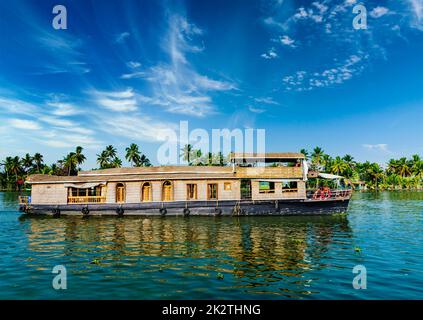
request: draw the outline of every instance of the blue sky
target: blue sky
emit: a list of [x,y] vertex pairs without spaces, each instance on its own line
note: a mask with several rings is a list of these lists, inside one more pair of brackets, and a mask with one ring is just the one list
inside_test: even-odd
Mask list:
[[[352,27],[354,0],[339,0],[295,1],[291,0],[207,1],[55,1],[16,1],[0,2],[0,158],[10,155],[41,152],[48,163],[52,163],[79,145],[83,146],[88,159],[85,168],[95,167],[96,155],[108,144],[116,145],[123,159],[125,147],[134,141],[155,163],[157,148],[161,145],[160,130],[179,127],[179,121],[188,121],[190,129],[199,128],[261,128],[266,130],[266,151],[297,151],[302,148],[312,149],[316,144],[332,155],[351,153],[357,160],[385,163],[389,158],[423,153],[422,107],[423,101],[423,0],[363,1],[368,13],[366,30],[356,30]],[[52,26],[52,8],[57,4],[66,5],[68,17],[68,30],[55,30]]]

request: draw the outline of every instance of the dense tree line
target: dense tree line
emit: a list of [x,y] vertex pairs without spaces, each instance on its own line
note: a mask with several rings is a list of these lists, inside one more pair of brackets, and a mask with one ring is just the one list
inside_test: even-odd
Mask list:
[[[333,157],[324,152],[323,148],[317,147],[310,152],[304,149],[300,150],[307,160],[311,170],[341,175],[353,182],[363,182],[369,189],[386,189],[390,190],[411,189],[423,189],[423,160],[418,154],[414,155],[410,158],[390,159],[384,168],[377,163],[355,161],[351,155]],[[6,157],[0,164],[0,189],[15,190],[29,174],[45,174],[63,176],[77,175],[81,165],[86,159],[82,147],[78,146],[64,157],[51,165],[45,164],[43,155],[36,153],[32,155],[27,153],[24,157],[14,156]],[[221,152],[217,153],[204,153],[198,149],[194,149],[192,145],[188,144],[181,149],[181,159],[191,166],[224,166],[228,164],[228,156],[224,156]],[[109,144],[97,157],[98,169],[117,168],[122,167],[122,161],[118,156],[117,149]],[[139,146],[133,143],[125,149],[125,159],[134,167],[142,167],[151,166],[150,160],[139,150]]]
[[[78,145],[75,150],[69,153],[60,160],[48,166],[44,161],[44,157],[39,152],[32,155],[28,153],[23,157],[15,156],[6,157],[0,164],[0,189],[7,190],[17,190],[27,176],[33,174],[44,174],[62,176],[69,176],[76,175],[80,169],[80,165],[85,162],[86,157],[83,153],[83,148]],[[122,160],[117,157],[117,149],[109,144],[101,153],[97,155],[97,162],[100,169],[122,167]],[[135,144],[131,144],[126,150],[125,158],[134,166],[138,167],[143,166],[151,166],[149,159],[139,151],[139,147]]]

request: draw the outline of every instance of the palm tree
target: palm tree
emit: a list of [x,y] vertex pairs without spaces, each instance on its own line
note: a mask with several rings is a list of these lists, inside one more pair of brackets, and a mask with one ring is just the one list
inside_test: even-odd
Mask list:
[[142,154],[139,161],[138,166],[146,167],[150,167],[151,165],[150,160],[143,154]]
[[141,154],[139,150],[138,145],[134,143],[133,143],[128,147],[126,149],[126,154],[125,158],[130,162],[132,166],[138,165],[139,161],[140,163]]
[[108,145],[105,150],[106,154],[109,158],[109,159],[113,159],[117,156],[117,152],[116,148],[111,145]]
[[402,177],[404,177],[409,175],[411,170],[410,169],[409,164],[406,158],[404,156],[397,161],[398,168],[397,166],[398,174]]
[[186,161],[187,161],[188,165],[191,165],[191,157],[193,149],[192,145],[190,144],[186,144],[182,150],[181,148],[183,160]]
[[394,174],[397,174],[398,170],[398,161],[394,159],[390,159],[388,163],[387,170],[386,168],[387,172]]
[[29,153],[26,153],[26,154],[21,160],[22,165],[26,172],[29,172],[30,170],[33,166],[33,157],[31,157]]
[[311,156],[312,162],[312,164],[318,168],[319,168],[322,163],[324,152],[324,150],[323,149],[319,147],[315,147]]
[[37,173],[39,173],[41,168],[43,164],[43,156],[39,153],[35,153],[33,157],[33,161],[34,160],[36,165]]
[[306,161],[310,160],[309,159],[309,153],[306,149],[302,149],[301,148],[300,153],[304,155]]
[[331,164],[330,169],[331,173],[339,175],[342,175],[348,167],[347,163],[340,157],[338,155],[333,161]]
[[21,161],[20,163],[20,159],[18,156],[14,156],[16,157],[11,158],[10,165],[9,163],[9,168],[10,172],[14,173],[15,174],[16,182],[18,179],[18,175],[22,170]]
[[102,154],[97,154],[97,162],[100,166],[100,169],[104,169],[108,167],[109,165],[109,158],[106,150],[105,150],[100,153]]
[[75,152],[75,158],[77,169],[79,169],[79,165],[81,165],[86,159],[85,155],[82,154],[83,148],[81,146],[77,146]]
[[78,163],[77,161],[75,152],[70,152],[63,160],[63,164],[67,169],[68,175],[69,177],[76,167]]
[[111,165],[111,167],[114,168],[118,168],[122,167],[122,163],[121,159],[120,159],[117,157],[116,157],[112,160]]
[[193,159],[195,163],[195,165],[199,166],[203,165],[201,157],[202,157],[202,153],[201,149],[197,149],[199,150],[193,150]]
[[378,187],[379,179],[383,177],[384,173],[383,169],[376,163],[372,163],[369,169],[369,172],[368,172],[370,176],[373,180],[375,184],[375,188],[377,191]]

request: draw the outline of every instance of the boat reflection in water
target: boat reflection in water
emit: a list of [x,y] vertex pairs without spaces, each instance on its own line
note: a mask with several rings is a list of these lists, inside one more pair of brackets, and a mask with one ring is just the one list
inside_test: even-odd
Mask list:
[[[51,258],[52,262],[67,265],[73,281],[81,286],[72,285],[72,297],[111,298],[178,298],[182,299],[225,298],[257,298],[281,296],[296,298],[314,293],[306,288],[313,279],[312,272],[326,267],[322,261],[334,241],[334,233],[341,244],[352,235],[345,215],[333,216],[299,217],[242,217],[238,218],[224,217],[186,217],[147,218],[139,217],[127,218],[69,217],[58,219],[47,217],[23,218],[22,222],[28,224],[28,248],[36,258],[32,262],[32,267],[40,268],[41,259]],[[220,282],[216,277],[217,273],[224,275]],[[102,273],[93,275],[94,268]],[[84,281],[89,281],[90,286],[83,286]],[[122,286],[127,290],[119,295]]]

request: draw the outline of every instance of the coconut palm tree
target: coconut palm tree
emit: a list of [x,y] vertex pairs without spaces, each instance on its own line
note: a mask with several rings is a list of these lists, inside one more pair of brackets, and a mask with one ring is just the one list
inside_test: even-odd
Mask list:
[[16,157],[11,158],[11,160],[9,164],[9,169],[14,175],[15,173],[16,182],[18,179],[18,174],[22,172],[22,168],[20,159],[18,156],[14,156]]
[[348,165],[347,164],[341,157],[337,156],[332,162],[330,166],[330,172],[337,175],[341,175],[348,169]]
[[108,167],[110,165],[109,160],[109,158],[106,150],[105,150],[100,153],[102,154],[97,154],[97,162],[100,166],[100,169],[104,169]]
[[324,150],[323,149],[319,147],[315,147],[313,150],[312,155],[311,153],[312,165],[313,165],[317,168],[319,168],[321,166],[324,154]]
[[86,159],[85,155],[82,153],[83,149],[81,146],[77,146],[75,150],[75,155],[76,167],[78,171],[79,167]]
[[32,169],[34,164],[33,161],[33,157],[31,157],[29,153],[26,153],[24,157],[21,160],[22,165],[25,171],[28,172]]
[[117,157],[116,157],[112,160],[111,165],[111,167],[114,168],[118,168],[122,167],[122,163],[121,159],[120,159]]
[[141,155],[141,153],[137,144],[133,143],[128,147],[126,149],[126,157],[125,155],[126,160],[130,162],[132,166],[136,166],[140,161]]
[[117,156],[117,152],[116,148],[111,145],[108,145],[105,150],[106,154],[109,158],[109,159],[113,159]]
[[309,153],[306,149],[302,149],[301,148],[300,153],[304,155],[306,161],[310,160],[309,159]]
[[68,174],[69,177],[75,169],[78,163],[75,152],[70,152],[65,158],[64,156],[63,163],[64,167],[66,167]]
[[189,164],[187,165],[191,165],[191,159],[193,150],[193,146],[191,144],[187,144],[181,149],[182,153],[181,156],[185,162],[186,161]]
[[41,168],[43,164],[43,155],[42,155],[39,153],[35,153],[33,157],[33,159],[35,163],[37,171],[37,173],[39,173]]
[[142,154],[138,163],[137,166],[144,167],[150,167],[151,165],[151,163],[149,159],[143,154]]
[[401,157],[397,162],[398,167],[397,168],[398,174],[402,177],[404,177],[410,175],[411,171],[410,168],[409,163],[405,157]]

